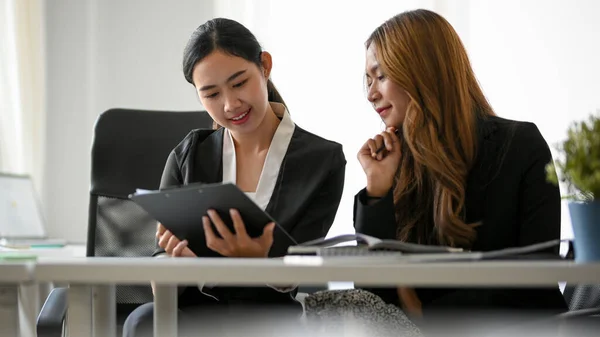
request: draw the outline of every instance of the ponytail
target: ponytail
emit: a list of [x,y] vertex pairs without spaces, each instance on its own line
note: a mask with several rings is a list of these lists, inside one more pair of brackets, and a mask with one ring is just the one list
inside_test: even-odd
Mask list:
[[272,79],[268,79],[267,84],[268,97],[268,101],[273,102],[280,103],[284,105],[286,105],[282,97],[271,80]]

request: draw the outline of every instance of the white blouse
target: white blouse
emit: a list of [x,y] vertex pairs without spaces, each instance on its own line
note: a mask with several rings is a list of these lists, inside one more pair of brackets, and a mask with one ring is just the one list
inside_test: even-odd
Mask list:
[[[255,192],[246,192],[246,195],[258,205],[261,209],[265,210],[268,205],[277,181],[281,165],[285,156],[293,134],[295,130],[295,125],[290,116],[287,110],[283,104],[270,102],[270,105],[277,116],[282,118],[274,135],[265,159],[257,187]],[[234,142],[231,134],[228,129],[225,129],[223,139],[222,163],[223,171],[223,183],[232,183],[236,184],[236,155]],[[281,292],[287,292],[293,290],[294,286],[284,288],[268,285],[274,289]],[[202,293],[203,287],[213,287],[217,283],[205,284],[201,283],[197,285]],[[203,292],[206,295],[210,295]]]
[[[285,156],[293,134],[295,129],[295,125],[284,105],[279,103],[270,103],[273,110],[278,116],[282,118],[274,135],[267,153],[263,167],[255,193],[246,193],[261,209],[265,210],[270,200],[277,181],[281,165]],[[236,183],[236,158],[235,147],[232,136],[228,129],[225,129],[223,143],[222,168],[223,166],[223,183]]]

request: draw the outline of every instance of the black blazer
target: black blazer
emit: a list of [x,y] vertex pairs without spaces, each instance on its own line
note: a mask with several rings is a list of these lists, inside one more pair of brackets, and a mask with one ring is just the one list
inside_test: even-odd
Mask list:
[[[475,163],[468,176],[466,189],[465,214],[467,223],[483,222],[476,230],[477,236],[471,250],[484,251],[527,245],[560,238],[560,193],[558,187],[547,182],[545,167],[552,159],[549,148],[536,126],[532,123],[520,122],[494,117],[490,117],[478,122],[479,148]],[[558,286],[541,289],[415,289],[422,302],[424,315],[430,310],[443,308],[464,309],[485,307],[495,309],[508,309],[523,308],[561,311],[567,308]],[[385,239],[396,239],[397,227],[395,219],[392,191],[376,203],[368,206],[366,202],[366,191],[362,190],[355,196],[354,213],[354,225],[357,232]],[[389,303],[399,305],[396,289],[370,289]],[[558,248],[554,252],[558,258]]]
[[[346,160],[340,144],[321,138],[296,126],[279,172],[276,184],[266,210],[298,243],[325,237],[334,220],[340,201],[343,190]],[[193,131],[173,150],[168,158],[160,184],[161,188],[198,182],[207,183],[221,182],[223,178],[222,165],[222,153],[224,129],[215,130],[198,129]],[[224,301],[240,301],[275,302],[291,300],[290,294],[280,293],[269,287],[256,288],[215,287],[212,295]],[[274,243],[269,253],[269,257],[280,257],[285,255],[289,246],[293,243],[276,227],[274,233]],[[165,251],[158,248],[154,255]],[[214,256],[221,256],[214,252]]]

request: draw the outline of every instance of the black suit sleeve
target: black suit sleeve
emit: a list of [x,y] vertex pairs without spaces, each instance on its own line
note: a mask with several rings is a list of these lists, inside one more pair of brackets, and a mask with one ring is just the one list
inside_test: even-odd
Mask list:
[[[395,207],[393,201],[393,188],[382,198],[373,204],[369,205],[367,201],[366,187],[355,196],[353,213],[355,232],[383,239],[396,239],[397,227],[395,216]],[[387,287],[365,287],[359,284],[355,284],[355,288],[366,290],[382,298],[385,302],[399,306],[400,304],[395,288]]]
[[[177,156],[175,151],[172,151],[169,156],[166,163],[161,180],[160,185],[160,189],[173,186],[178,186],[183,184],[183,181],[179,165],[178,164]],[[156,256],[165,253],[164,249],[160,248],[158,245],[158,238],[155,241],[155,250],[151,256]]]
[[[160,189],[171,187],[184,185],[184,180],[182,171],[183,163],[188,157],[190,148],[191,148],[194,141],[194,133],[190,132],[170,154],[167,159],[160,182]],[[155,256],[166,252],[161,248],[158,245],[158,240],[155,240],[155,250],[152,256]]]
[[[520,221],[519,240],[519,245],[523,246],[560,238],[561,207],[559,187],[547,181],[545,166],[553,160],[549,147],[536,126],[531,123],[526,123],[518,134],[520,144],[529,144],[523,153],[525,157],[521,159],[526,163],[519,189],[519,217]],[[557,247],[554,253],[559,253]]]
[[397,226],[395,218],[395,207],[393,201],[393,190],[391,189],[383,198],[368,206],[367,199],[366,187],[355,196],[354,205],[354,215],[353,213],[355,232],[364,234],[381,239],[396,239]]
[[291,232],[290,235],[299,243],[317,239],[326,236],[333,223],[340,203],[344,185],[346,160],[341,145],[340,145],[331,157],[332,159],[328,176],[325,180],[318,193],[310,203],[305,214]]
[[181,185],[183,185],[183,179],[176,152],[172,151],[169,156],[166,162],[161,179],[160,185],[160,189]]

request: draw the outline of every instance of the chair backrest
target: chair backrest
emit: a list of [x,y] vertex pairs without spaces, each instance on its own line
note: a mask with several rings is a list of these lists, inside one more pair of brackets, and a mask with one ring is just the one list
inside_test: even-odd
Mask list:
[[[212,119],[205,111],[176,112],[168,111],[150,111],[126,109],[111,109],[101,114],[96,121],[91,154],[91,179],[87,251],[87,256],[121,256],[126,257],[149,256],[153,253],[156,228],[156,221],[127,197],[138,188],[149,189],[158,189],[166,159],[175,146],[193,129],[212,127]],[[152,301],[150,285],[146,286],[117,286],[117,303],[137,305]]]

